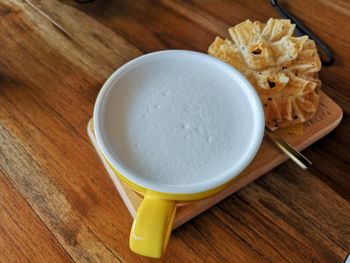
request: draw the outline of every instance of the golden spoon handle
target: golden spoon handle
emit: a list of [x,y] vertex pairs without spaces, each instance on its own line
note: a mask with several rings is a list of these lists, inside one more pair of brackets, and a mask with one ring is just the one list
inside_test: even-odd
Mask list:
[[267,128],[265,130],[265,134],[273,141],[276,146],[280,149],[291,159],[299,166],[303,169],[305,170],[311,167],[312,163],[308,159],[286,142],[280,137],[272,131]]

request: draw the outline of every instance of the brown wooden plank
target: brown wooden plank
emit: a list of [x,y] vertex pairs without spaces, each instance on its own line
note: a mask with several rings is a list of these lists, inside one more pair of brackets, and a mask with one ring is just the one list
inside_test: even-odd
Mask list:
[[2,171],[0,171],[0,257],[0,262],[59,262],[74,262],[69,255],[54,237],[27,203],[16,190]]
[[[170,48],[182,48],[204,51],[216,35],[224,33],[222,26],[235,24],[247,18],[264,20],[275,14],[267,1],[142,1],[96,0],[93,4],[81,5],[69,0],[58,1],[50,0],[13,0],[0,2],[0,165],[15,187],[74,260],[87,262],[102,261],[148,261],[129,252],[127,241],[131,223],[131,219],[88,141],[85,131],[86,125],[91,116],[94,100],[102,84],[112,71],[130,59],[148,51]],[[217,208],[175,231],[164,260],[169,262],[234,261],[236,253],[240,259],[255,261],[284,261],[286,253],[289,261],[293,261],[293,250],[299,262],[313,259],[343,259],[345,250],[339,243],[347,244],[348,236],[333,237],[347,227],[348,211],[344,202],[349,202],[349,180],[346,180],[350,166],[349,161],[349,98],[348,87],[350,75],[346,63],[349,57],[348,26],[344,22],[350,15],[338,6],[347,5],[345,0],[331,1],[331,11],[325,11],[330,4],[320,1],[297,1],[298,5],[291,7],[313,29],[311,21],[319,21],[320,27],[314,31],[327,41],[341,59],[336,66],[323,69],[321,76],[329,86],[329,93],[346,110],[343,122],[336,131],[306,151],[317,167],[309,173],[301,173],[289,163],[269,174],[270,179],[263,188],[253,184],[247,187],[247,198],[266,198],[273,201],[277,208],[270,213],[256,200],[251,210],[251,204],[244,202],[237,204],[236,195],[228,199],[219,212]],[[278,195],[273,199],[280,177],[286,172],[298,176],[299,180],[283,198]],[[309,193],[304,196],[310,199],[303,206],[303,199],[295,198],[295,192],[305,183],[309,190],[314,183],[321,188],[326,200]],[[237,221],[231,218],[231,211],[239,211],[249,223],[244,223],[249,226],[257,224],[258,230],[248,232],[243,228],[236,228]],[[305,237],[301,234],[283,234],[298,227],[308,228],[308,220],[316,222],[315,214],[321,217],[320,229],[312,227]],[[281,213],[304,216],[280,225],[281,230],[269,222],[278,220]],[[336,210],[335,225],[330,224],[328,215],[332,208],[332,201],[344,209],[346,216]],[[331,234],[332,241],[318,234],[314,238],[311,234],[321,230]],[[316,247],[319,243],[322,248],[329,245],[324,255],[318,254]],[[300,244],[308,244],[311,248],[296,254]],[[259,221],[266,213],[269,217],[268,226]],[[318,202],[311,198],[316,198],[324,203],[324,207],[318,208]],[[303,241],[296,244],[294,235]],[[312,182],[308,183],[307,176],[313,176]],[[319,211],[326,212],[323,217]],[[250,241],[246,235],[253,236]]]
[[[117,33],[142,50],[147,52],[166,48],[184,48],[205,51],[210,43],[216,35],[228,36],[225,29],[246,19],[266,21],[270,17],[278,17],[278,14],[267,1],[242,1],[192,1],[188,2],[165,0],[151,4],[147,1],[111,1],[107,2],[97,1],[88,5],[81,5],[69,0],[64,0],[64,10],[70,10],[69,6],[82,11]],[[346,50],[349,44],[350,26],[347,22],[350,16],[350,7],[348,1],[306,1],[298,0],[293,2],[283,1],[279,2],[293,13],[307,26],[330,46],[335,55],[336,63],[331,67],[324,68],[321,72],[321,78],[328,84],[334,87],[334,80],[344,93],[348,95],[347,90],[350,80],[350,66],[344,62],[350,59],[349,54]],[[66,24],[65,17],[56,10],[59,5],[52,3],[56,1],[32,1],[40,8],[55,18],[61,23]],[[196,37],[192,36],[192,32],[196,32]]]
[[[320,74],[321,79],[329,85],[338,87],[344,95],[350,96],[348,87],[350,82],[350,64],[345,62],[350,60],[350,53],[345,51],[349,47],[350,25],[348,22],[350,17],[350,5],[349,1],[305,1],[301,0],[289,1],[278,1],[298,18],[313,32],[329,45],[335,56],[335,64],[331,67],[324,67]],[[268,1],[254,1],[254,3],[250,1],[196,1],[191,1],[191,5],[185,4],[179,1],[175,1],[179,7],[176,7],[174,3],[170,3],[177,11],[187,5],[187,17],[191,18],[191,12],[198,13],[198,9],[202,12],[209,14],[208,16],[213,17],[224,22],[230,26],[234,25],[246,19],[265,21],[270,17],[279,17],[279,15],[272,7]],[[164,2],[171,2],[166,0]]]
[[[228,256],[225,261],[232,262],[342,262],[348,253],[350,229],[349,221],[350,207],[347,201],[341,198],[324,184],[309,172],[304,172],[299,170],[293,171],[293,163],[288,163],[246,187],[200,216],[176,230],[174,234],[179,235],[201,253],[218,258]],[[226,252],[222,251],[222,244],[229,246],[231,250],[226,248]],[[330,198],[332,202],[328,202]]]
[[[8,57],[1,65],[1,79],[0,102],[3,108],[0,113],[1,125],[1,140],[0,166],[4,169],[24,197],[73,258],[79,261],[90,261],[99,260],[116,263],[119,259],[142,261],[148,260],[133,255],[128,247],[128,238],[131,221],[123,204],[118,202],[118,198],[108,177],[104,176],[98,160],[90,160],[94,154],[91,146],[86,139],[86,122],[91,114],[91,109],[96,96],[96,92],[100,87],[102,78],[86,73],[83,64],[82,68],[75,66],[71,60],[74,52],[81,52],[78,46],[67,44],[69,49],[64,48],[66,40],[62,39],[62,45],[56,50],[57,54],[52,54],[50,40],[61,37],[61,32],[35,10],[25,3],[3,4],[10,10],[10,14],[2,21],[13,29],[0,34],[10,36],[20,34],[23,26],[25,29],[34,28],[30,33],[22,36],[22,40],[15,38],[13,44],[5,43],[1,54],[15,53],[15,57]],[[186,257],[198,257],[191,251],[186,251],[186,244],[179,239],[174,241],[180,250],[168,256],[175,261],[182,250]],[[45,27],[52,27],[46,40],[37,27]],[[107,58],[117,66],[123,63],[124,59],[113,56]],[[26,71],[21,61],[25,57],[33,70]],[[16,9],[16,17],[10,17],[12,9]],[[89,60],[89,53],[78,55]],[[39,52],[35,45],[43,46]],[[111,72],[101,71],[106,76]],[[38,52],[32,57],[32,52]],[[58,70],[51,70],[56,66]],[[84,94],[89,87],[90,91]],[[59,55],[60,59],[54,57]],[[93,64],[91,60],[88,65]]]
[[[62,190],[52,179],[46,176],[45,171],[28,153],[21,144],[16,141],[8,132],[4,127],[0,126],[1,135],[0,136],[1,145],[0,164],[5,173],[13,180],[15,185],[44,222],[50,229],[57,239],[68,252],[74,260],[91,260],[98,257],[102,260],[119,261],[119,257],[117,253],[111,252],[99,239],[96,235],[87,225],[83,223],[81,218],[78,214],[77,209],[73,209],[69,201]],[[83,200],[79,209],[83,210],[88,209],[83,207]]]
[[[64,181],[79,168],[70,169],[71,165],[66,165],[68,160],[72,160],[69,148],[62,147],[69,141],[73,143],[78,134],[79,125],[73,121],[74,116],[89,115],[85,107],[92,104],[84,103],[85,97],[76,95],[74,100],[70,100],[74,95],[84,93],[85,84],[92,81],[88,74],[83,74],[84,69],[79,70],[67,59],[62,59],[58,48],[57,53],[50,52],[52,47],[47,41],[57,40],[61,37],[61,32],[54,30],[47,36],[49,40],[44,41],[45,32],[41,32],[37,27],[52,27],[51,23],[25,4],[17,2],[1,4],[2,8],[10,10],[2,20],[3,25],[1,34],[7,37],[12,43],[5,42],[2,49],[3,54],[14,54],[14,56],[1,62],[1,94],[2,106],[7,108],[1,111],[1,123],[7,123],[9,128],[16,134],[16,130],[26,148],[13,136],[3,128],[1,134],[1,165],[20,192],[75,260],[86,261],[102,260],[112,262],[118,262],[121,258],[117,251],[113,251],[101,241],[98,235],[81,219],[91,208],[86,202],[86,191],[96,205],[93,188],[94,182],[88,181],[84,184],[78,184],[79,178],[84,178],[84,169],[70,181]],[[76,86],[73,80],[68,87],[64,86],[67,79],[74,79],[71,74],[78,76],[82,74],[82,86]],[[66,58],[74,59],[72,52],[78,50],[80,46],[73,48],[65,47],[62,40],[60,48],[67,51]],[[108,222],[99,217],[101,228],[107,229]],[[72,118],[70,123],[64,119],[60,118],[61,114]],[[77,156],[82,149],[77,144],[74,148]],[[91,147],[81,137],[80,142],[87,148]],[[59,97],[68,99],[60,103]],[[54,95],[56,103],[53,102],[50,94]],[[51,105],[46,103],[43,97],[50,101]],[[23,58],[28,64],[23,67]],[[25,71],[28,66],[34,70]],[[61,81],[53,84],[58,77]],[[50,60],[54,64],[44,64]],[[52,70],[56,66],[62,70]],[[75,185],[79,185],[78,189],[73,190]],[[64,93],[70,90],[70,96]],[[24,12],[25,5],[29,12]],[[73,108],[76,115],[71,114]],[[89,61],[86,65],[94,64]],[[43,48],[37,50],[38,45]],[[31,86],[32,81],[37,84]],[[87,54],[84,58],[90,59]],[[98,56],[97,52],[92,56]]]
[[[136,1],[132,2],[112,1],[107,4],[97,1],[88,5],[80,5],[70,1],[65,1],[66,7],[80,10],[97,20],[101,24],[107,26],[144,51],[150,51],[167,48],[182,48],[199,50],[205,52],[208,46],[217,34],[227,36],[226,28],[248,18],[265,21],[272,16],[277,18],[277,14],[267,1],[256,1],[253,5],[248,1],[194,1],[188,2],[163,0],[152,4],[152,11],[147,1]],[[316,21],[314,25],[304,19],[305,24],[328,43],[336,55],[336,63],[331,67],[323,67],[320,75],[326,90],[330,92],[332,96],[345,110],[344,122],[347,122],[349,101],[348,87],[350,83],[350,75],[349,66],[342,61],[348,57],[345,46],[349,44],[348,38],[350,31],[347,21],[350,15],[345,9],[348,5],[346,1],[337,1],[330,4],[325,1],[313,1],[305,3],[301,1],[290,4],[281,2],[299,17],[307,18],[311,21]],[[348,166],[342,157],[343,168],[338,174],[340,184],[332,182],[322,171],[319,177],[348,199],[349,193],[350,181],[342,179],[347,171],[344,166]],[[345,152],[347,148],[343,142],[347,140],[346,132],[342,133],[333,133],[332,140]],[[41,1],[38,5],[47,12],[53,15],[57,14],[57,8],[53,9],[50,1]],[[322,159],[318,153],[313,152],[313,146],[309,150],[315,162],[321,163]],[[340,38],[334,38],[332,32],[340,27],[344,32]],[[164,17],[172,21],[172,26],[163,26]],[[326,167],[333,171],[334,166],[332,162]],[[323,148],[328,149],[328,142],[327,137]],[[196,32],[196,37],[193,37],[191,32]],[[64,19],[58,20],[64,24]],[[330,19],[333,23],[327,23]],[[322,155],[328,155],[326,151]],[[162,33],[160,38],[158,32]],[[327,19],[323,19],[325,14]],[[330,26],[334,27],[331,31]],[[319,12],[316,10],[324,10]]]
[[331,48],[335,58],[335,63],[330,67],[324,67],[320,74],[320,78],[329,85],[334,87],[349,98],[350,96],[350,92],[349,88],[350,80],[350,65],[348,62],[350,59],[350,54],[346,51],[349,47],[350,25],[348,22],[350,18],[350,2],[337,0],[335,1],[305,1],[297,0],[292,2],[283,0],[281,3],[297,16],[300,20],[322,39]]

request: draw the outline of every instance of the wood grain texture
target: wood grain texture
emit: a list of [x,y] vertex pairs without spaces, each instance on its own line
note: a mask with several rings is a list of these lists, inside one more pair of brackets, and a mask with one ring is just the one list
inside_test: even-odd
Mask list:
[[[188,221],[216,204],[254,181],[270,171],[288,159],[288,157],[274,145],[272,141],[265,137],[259,150],[256,156],[250,165],[237,177],[232,181],[231,185],[222,191],[212,196],[202,200],[191,202],[177,202],[178,207],[174,221],[173,229],[177,228]],[[281,138],[297,150],[301,151],[326,135],[339,125],[343,114],[341,108],[325,94],[321,90],[320,95],[320,104],[319,109],[313,118],[304,125],[304,129],[302,133],[296,133],[286,129],[282,129],[275,131]],[[105,159],[102,152],[97,143],[94,131],[92,118],[87,125],[87,132],[92,143],[120,195],[133,218],[134,218],[143,198],[140,194],[134,191],[124,183],[120,181]]]
[[0,262],[49,262],[73,262],[69,255],[61,246],[51,233],[41,221],[28,204],[17,191],[2,171],[0,171],[0,257]]
[[[157,1],[97,0],[93,3],[82,5],[70,0],[8,0],[0,2],[0,163],[6,181],[1,181],[1,195],[18,199],[14,204],[22,208],[15,212],[5,212],[12,206],[0,201],[1,214],[6,220],[1,229],[10,234],[0,240],[16,235],[22,236],[29,248],[21,248],[18,239],[4,242],[7,251],[21,250],[21,254],[35,262],[43,258],[63,261],[67,258],[77,262],[142,262],[150,260],[131,254],[127,242],[132,220],[87,138],[86,125],[91,116],[93,105],[101,85],[114,70],[127,61],[143,53],[161,49],[178,48],[205,51],[216,35],[225,36],[227,27],[248,18],[264,20],[276,14],[267,1],[179,1],[163,0]],[[315,165],[309,172],[300,171],[289,161],[175,231],[163,260],[167,262],[311,262],[342,262],[349,251],[350,191],[349,173],[350,169],[350,104],[349,39],[349,4],[347,0],[327,1],[322,0],[310,1],[279,1],[285,5],[329,45],[335,53],[335,66],[322,69],[320,76],[323,82],[323,90],[344,109],[343,122],[335,131],[307,149],[305,153]],[[49,243],[43,246],[41,255],[29,252],[32,242]],[[14,224],[28,227],[29,222],[33,222],[33,228],[21,231]],[[14,262],[16,258],[4,258],[0,261]],[[13,224],[9,217],[19,214]],[[57,244],[66,250],[65,255]]]

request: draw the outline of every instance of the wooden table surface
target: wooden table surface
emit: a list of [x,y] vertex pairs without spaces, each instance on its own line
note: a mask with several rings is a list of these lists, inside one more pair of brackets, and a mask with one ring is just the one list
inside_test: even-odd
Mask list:
[[[227,36],[226,28],[246,19],[266,21],[270,17],[278,16],[267,1],[181,1],[165,0],[154,1],[98,0],[89,4],[79,4],[69,0],[5,0],[0,2],[0,239],[0,262],[145,262],[150,260],[131,253],[128,247],[128,237],[132,220],[87,137],[86,126],[92,115],[93,104],[102,84],[113,71],[127,61],[144,53],[166,49],[187,49],[205,52],[216,35]],[[344,109],[344,119],[336,130],[303,152],[315,163],[311,170],[303,171],[290,160],[173,232],[164,261],[174,262],[343,262],[350,251],[350,29],[350,2],[346,0],[318,1],[293,0],[281,2],[331,47],[335,55],[335,65],[322,69],[320,74],[324,91]]]

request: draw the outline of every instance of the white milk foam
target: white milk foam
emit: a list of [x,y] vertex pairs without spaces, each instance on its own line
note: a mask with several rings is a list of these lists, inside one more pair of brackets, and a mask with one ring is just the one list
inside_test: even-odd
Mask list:
[[180,58],[170,65],[167,61],[148,62],[147,68],[136,66],[123,75],[118,84],[118,88],[112,89],[108,96],[107,105],[105,115],[106,134],[111,152],[130,171],[138,176],[150,179],[154,183],[162,185],[188,185],[209,180],[226,172],[239,160],[249,144],[254,131],[254,126],[252,122],[253,114],[247,96],[238,85],[236,81],[224,71],[203,62]]

